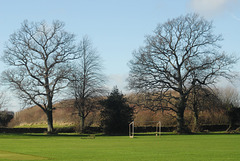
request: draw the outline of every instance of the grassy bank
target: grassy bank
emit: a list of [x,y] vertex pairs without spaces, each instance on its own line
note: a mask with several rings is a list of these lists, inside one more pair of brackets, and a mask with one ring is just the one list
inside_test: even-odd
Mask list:
[[240,156],[240,134],[219,134],[197,135],[163,135],[159,138],[152,136],[137,136],[133,139],[131,139],[127,136],[98,136],[94,137],[74,135],[55,136],[35,135],[8,135],[0,134],[0,160],[15,160],[13,159],[22,160],[66,160],[71,161],[75,160],[92,161],[123,161],[130,160],[149,161],[153,160],[172,161],[209,161],[207,160],[218,161],[239,160]]

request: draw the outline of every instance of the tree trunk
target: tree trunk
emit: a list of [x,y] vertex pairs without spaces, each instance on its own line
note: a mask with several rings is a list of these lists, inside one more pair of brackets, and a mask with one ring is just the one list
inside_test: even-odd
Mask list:
[[234,123],[232,122],[230,122],[228,129],[225,131],[229,132],[236,129],[236,127]]
[[47,116],[47,121],[48,125],[47,132],[49,133],[53,133],[53,123],[52,110],[46,110],[46,112],[45,112]]
[[178,104],[177,119],[177,133],[181,134],[188,133],[187,128],[185,126],[184,116],[184,112],[186,107],[186,100],[184,96],[180,96],[179,104]]
[[194,109],[194,120],[193,131],[195,132],[199,132],[200,130],[199,121],[199,117],[198,110],[196,109]]
[[81,117],[81,132],[83,133],[84,132],[85,124],[85,117]]
[[182,109],[178,109],[177,116],[177,133],[179,133],[180,134],[185,132],[184,123],[184,110]]
[[[199,132],[200,131],[199,120],[199,111],[197,107],[197,103],[195,99],[197,98],[194,98],[193,108],[194,116],[193,129],[191,129],[195,132]],[[195,96],[193,97],[196,97],[196,93]]]
[[226,131],[230,132],[231,131],[236,129],[237,128],[236,123],[237,118],[236,120],[237,116],[237,110],[236,109],[232,107],[230,110],[228,110],[227,114],[228,112],[229,125],[228,129]]
[[[194,132],[198,132],[200,131],[199,122],[199,111],[197,105],[198,104],[197,99],[197,94],[196,87],[195,87],[193,89],[193,106],[194,118],[192,130]],[[193,85],[195,86],[195,81],[194,81]]]

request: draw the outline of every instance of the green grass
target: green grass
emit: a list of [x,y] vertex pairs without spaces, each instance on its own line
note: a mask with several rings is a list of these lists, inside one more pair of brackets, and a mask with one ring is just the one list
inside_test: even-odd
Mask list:
[[227,134],[191,135],[163,135],[159,138],[152,136],[137,136],[133,139],[131,139],[127,136],[96,136],[94,140],[90,137],[74,135],[55,136],[35,135],[14,135],[0,134],[0,160],[2,161],[18,159],[19,160],[38,160],[69,161],[124,161],[128,160],[149,161],[236,161],[240,159],[240,134]]

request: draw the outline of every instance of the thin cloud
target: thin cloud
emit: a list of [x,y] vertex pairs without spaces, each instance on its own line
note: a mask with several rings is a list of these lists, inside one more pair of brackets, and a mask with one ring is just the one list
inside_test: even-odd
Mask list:
[[238,0],[190,0],[190,8],[194,11],[206,17],[213,17],[221,14],[234,8],[234,7],[238,2]]
[[230,13],[231,17],[236,20],[239,21],[240,21],[240,17],[236,16],[234,13]]

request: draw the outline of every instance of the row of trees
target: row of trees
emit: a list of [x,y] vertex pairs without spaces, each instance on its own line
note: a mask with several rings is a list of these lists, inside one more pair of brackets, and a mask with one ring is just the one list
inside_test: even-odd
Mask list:
[[[128,80],[129,84],[129,88],[142,95],[145,99],[145,107],[155,110],[171,110],[176,113],[178,125],[177,131],[180,133],[186,132],[184,120],[184,114],[190,95],[193,97],[192,108],[196,109],[198,103],[197,98],[200,90],[207,88],[215,83],[218,77],[222,76],[228,78],[233,75],[230,72],[231,66],[236,63],[237,59],[226,54],[220,51],[219,43],[223,38],[219,35],[214,35],[212,22],[209,22],[195,14],[187,14],[158,25],[153,35],[147,36],[144,46],[133,52],[133,59],[129,62],[130,72]],[[59,95],[62,90],[69,86],[71,95],[75,100],[75,106],[81,119],[83,129],[84,127],[84,120],[92,109],[96,107],[96,98],[105,93],[104,82],[104,77],[101,70],[102,68],[99,57],[96,52],[91,43],[85,36],[78,46],[75,40],[75,35],[64,30],[64,23],[55,20],[50,27],[45,21],[38,23],[31,23],[24,21],[20,29],[11,35],[3,55],[3,61],[10,66],[2,75],[4,82],[8,83],[11,88],[18,93],[19,97],[27,104],[34,104],[41,108],[47,116],[48,124],[48,132],[53,132],[53,121],[52,114],[55,95]],[[107,106],[112,106],[107,103],[103,103]]]

